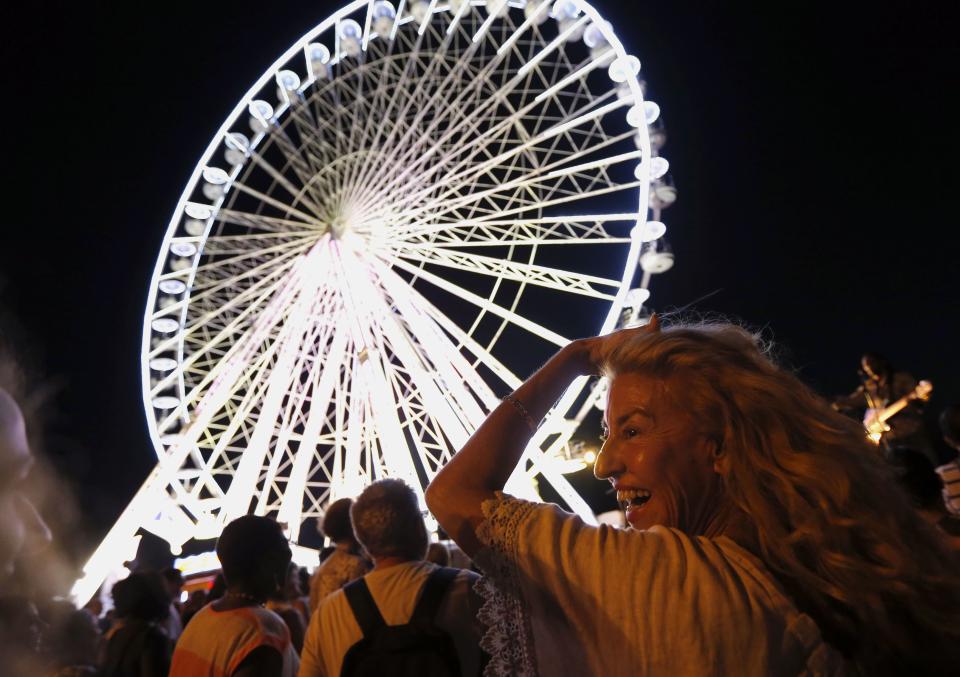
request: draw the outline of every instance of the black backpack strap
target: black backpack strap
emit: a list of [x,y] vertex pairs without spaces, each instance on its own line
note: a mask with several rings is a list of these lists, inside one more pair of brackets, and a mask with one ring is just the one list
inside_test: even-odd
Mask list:
[[360,627],[364,637],[368,637],[378,628],[386,625],[382,616],[363,577],[361,577],[346,585],[343,590],[349,605]]
[[418,602],[411,618],[411,622],[417,621],[431,623],[436,615],[444,595],[459,573],[458,569],[447,567],[441,567],[431,572],[425,583]]

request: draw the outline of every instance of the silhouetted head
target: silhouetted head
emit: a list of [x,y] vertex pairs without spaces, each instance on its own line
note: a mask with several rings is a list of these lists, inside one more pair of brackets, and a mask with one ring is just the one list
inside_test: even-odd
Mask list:
[[261,516],[247,515],[236,519],[225,527],[217,543],[216,551],[221,563],[223,574],[228,588],[249,595],[264,601],[279,588],[283,587],[292,553],[287,539],[277,521]]
[[350,498],[340,498],[329,505],[323,517],[321,529],[322,533],[334,543],[355,543],[355,538],[350,513],[350,509],[354,500]]
[[354,530],[358,541],[374,559],[397,557],[410,560],[423,560],[428,544],[428,536],[416,493],[407,484],[398,479],[384,479],[371,484],[358,496],[351,509]]

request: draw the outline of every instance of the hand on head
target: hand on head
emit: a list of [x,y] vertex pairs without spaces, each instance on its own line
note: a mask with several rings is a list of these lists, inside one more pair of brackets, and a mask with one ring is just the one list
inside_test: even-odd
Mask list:
[[639,336],[660,332],[660,324],[659,319],[655,313],[646,325],[619,330],[605,335],[576,340],[574,345],[582,359],[582,371],[586,374],[599,375],[608,357],[619,347],[625,343]]

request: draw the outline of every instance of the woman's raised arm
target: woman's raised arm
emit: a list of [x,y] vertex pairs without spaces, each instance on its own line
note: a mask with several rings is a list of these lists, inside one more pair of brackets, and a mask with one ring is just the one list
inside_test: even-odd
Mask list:
[[501,490],[517,464],[536,427],[573,379],[581,375],[596,374],[603,358],[613,346],[637,333],[657,329],[657,321],[654,317],[646,327],[621,331],[606,336],[573,341],[554,355],[548,362],[494,409],[461,449],[437,474],[425,492],[427,505],[442,527],[468,555],[473,556],[480,546],[474,531],[483,519],[481,507],[483,501],[494,498],[495,492]]

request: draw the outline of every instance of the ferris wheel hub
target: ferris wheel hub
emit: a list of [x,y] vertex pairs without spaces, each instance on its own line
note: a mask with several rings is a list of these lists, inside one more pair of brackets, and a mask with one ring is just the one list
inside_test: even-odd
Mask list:
[[330,224],[329,231],[332,238],[337,239],[341,239],[349,230],[349,222],[345,217],[340,216],[333,219]]

